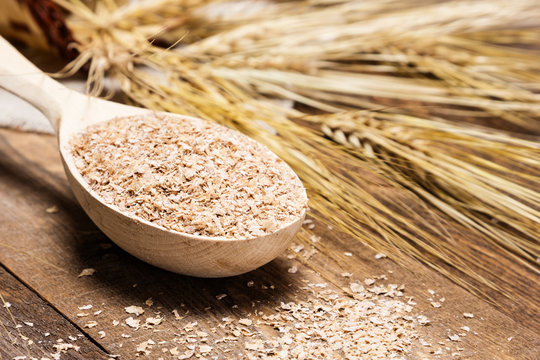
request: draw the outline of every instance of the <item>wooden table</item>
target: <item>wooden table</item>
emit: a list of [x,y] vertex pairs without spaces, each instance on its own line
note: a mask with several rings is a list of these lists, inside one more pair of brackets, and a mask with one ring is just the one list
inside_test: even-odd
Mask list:
[[[236,320],[249,316],[254,318],[283,301],[290,301],[303,295],[304,280],[328,283],[330,287],[346,289],[350,281],[386,274],[390,282],[406,286],[405,293],[416,300],[415,312],[426,315],[431,321],[430,325],[417,328],[421,336],[435,344],[442,342],[442,355],[430,355],[425,358],[500,359],[540,359],[540,338],[538,328],[538,278],[528,273],[505,274],[514,268],[502,260],[492,269],[503,276],[515,276],[517,288],[531,296],[530,304],[516,303],[499,294],[492,294],[500,306],[496,308],[474,296],[422,265],[414,264],[405,269],[387,258],[375,259],[375,253],[352,239],[316,222],[313,231],[321,237],[319,250],[306,262],[299,261],[298,256],[310,250],[308,244],[301,252],[290,251],[264,267],[242,276],[223,279],[200,279],[173,274],[143,263],[118,248],[99,231],[77,204],[66,181],[53,136],[32,134],[0,129],[0,294],[10,307],[0,307],[0,359],[11,359],[17,356],[52,358],[58,339],[80,346],[79,350],[69,349],[61,359],[102,359],[111,354],[121,355],[121,359],[136,358],[136,345],[151,338],[156,342],[148,359],[173,358],[170,352],[162,352],[162,348],[171,348],[170,343],[158,344],[159,341],[169,341],[188,324],[197,321],[201,329],[216,327],[225,316]],[[133,330],[123,322],[129,316],[123,308],[132,305],[145,307],[147,315],[158,314],[164,318],[163,323],[151,330]],[[457,347],[447,337],[466,325],[472,330],[456,344],[463,349],[455,358],[443,348],[447,346]],[[241,358],[244,351],[242,344],[238,344],[232,353],[219,354],[217,358]],[[432,296],[429,290],[446,299],[440,308],[434,308],[428,299]],[[410,357],[417,360],[426,350],[416,344]],[[478,261],[490,264],[500,261],[479,253]],[[92,276],[78,276],[85,267],[97,269]],[[299,271],[293,274],[287,270],[295,264]],[[463,313],[474,313],[474,319],[464,318]],[[353,273],[352,279],[341,276],[343,272]],[[218,336],[209,331],[209,343]],[[96,326],[88,327],[91,320],[97,322]],[[92,305],[92,309],[84,309],[84,305]],[[151,298],[151,307],[144,303]]]

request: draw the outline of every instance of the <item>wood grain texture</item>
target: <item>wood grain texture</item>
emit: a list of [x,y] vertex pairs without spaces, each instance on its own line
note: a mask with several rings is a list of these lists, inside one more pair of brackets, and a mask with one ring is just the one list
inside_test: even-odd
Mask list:
[[[471,333],[461,339],[458,345],[464,349],[459,358],[474,359],[536,359],[540,357],[540,336],[522,312],[506,307],[506,315],[423,266],[414,263],[406,270],[387,259],[375,259],[373,251],[353,240],[317,222],[313,231],[322,238],[317,244],[318,250],[310,257],[311,246],[308,241],[296,238],[305,248],[299,252],[289,251],[271,263],[245,275],[220,279],[200,279],[169,273],[137,260],[113,244],[90,220],[78,205],[69,189],[53,137],[0,129],[0,263],[21,279],[109,353],[119,354],[128,359],[136,357],[136,345],[151,338],[155,343],[150,357],[173,358],[161,350],[174,347],[174,340],[186,325],[196,321],[200,330],[210,333],[209,343],[224,335],[218,326],[226,316],[236,320],[249,316],[257,318],[261,312],[268,313],[282,301],[307,298],[304,280],[315,282],[329,282],[333,288],[346,290],[350,281],[385,274],[391,283],[406,284],[406,296],[413,296],[418,304],[415,311],[430,317],[431,325],[419,328],[420,335],[429,341],[455,347],[447,338],[465,325],[471,327]],[[146,313],[140,317],[161,316],[164,322],[153,329],[132,329],[123,322],[130,316],[123,308],[132,305],[142,306]],[[219,353],[220,357],[241,358],[245,351],[240,342],[228,353]],[[446,299],[441,308],[431,307],[429,290]],[[92,267],[98,271],[92,276],[78,278],[81,269]],[[93,304],[90,315],[83,317],[77,316],[81,311],[78,307]],[[418,358],[427,351],[417,344],[411,358]],[[260,332],[271,334],[274,330],[255,325]],[[287,271],[293,265],[298,266],[298,273],[292,274]],[[474,313],[474,319],[464,319],[463,312]],[[84,328],[89,321],[97,321],[97,327]],[[352,279],[339,276],[343,272],[353,273]],[[57,213],[45,212],[52,206],[59,208]],[[149,297],[154,302],[152,308],[144,304]],[[484,261],[484,253],[479,251],[479,261]],[[176,320],[172,310],[177,311],[181,318]],[[228,294],[225,298],[217,300],[219,294]],[[537,284],[531,283],[530,287],[536,290]],[[106,335],[102,339],[99,331],[104,331]],[[247,287],[248,281],[253,281],[253,286]],[[524,305],[515,304],[518,310]],[[299,261],[302,257],[310,260]]]
[[0,304],[0,359],[11,359],[17,356],[25,356],[29,359],[33,357],[38,358],[52,358],[51,354],[57,353],[58,349],[53,346],[60,344],[57,339],[62,339],[64,343],[78,346],[78,350],[70,349],[63,353],[64,358],[68,357],[72,359],[107,359],[106,353],[79,331],[73,324],[16,279],[0,265],[0,293],[5,302]]

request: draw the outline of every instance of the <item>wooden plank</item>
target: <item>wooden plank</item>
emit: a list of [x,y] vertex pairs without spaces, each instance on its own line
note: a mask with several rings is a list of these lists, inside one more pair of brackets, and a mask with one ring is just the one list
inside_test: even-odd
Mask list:
[[[39,358],[52,358],[55,353],[73,359],[107,359],[106,353],[100,348],[89,340],[83,333],[54,309],[0,266],[0,293],[4,301],[0,302],[0,359],[12,359],[16,357]],[[58,347],[66,346],[66,350],[62,351]],[[62,342],[57,341],[62,338]]]
[[[406,295],[413,296],[417,304],[414,311],[431,319],[431,326],[417,328],[421,337],[435,344],[440,341],[446,357],[451,357],[451,350],[462,347],[459,357],[475,359],[537,359],[540,355],[539,333],[527,328],[522,313],[509,317],[423,266],[415,263],[406,270],[387,259],[375,259],[372,251],[350,238],[341,235],[321,224],[315,224],[315,232],[322,238],[318,244],[321,248],[304,263],[290,257],[307,256],[311,249],[305,242],[303,250],[286,254],[258,270],[238,277],[222,279],[197,279],[169,273],[140,262],[113,245],[91,222],[75,202],[64,177],[53,137],[0,130],[0,222],[0,262],[29,285],[63,314],[81,328],[91,321],[97,321],[97,326],[87,329],[88,334],[110,353],[133,359],[138,343],[153,339],[152,356],[168,358],[172,355],[161,351],[173,347],[186,325],[196,321],[199,329],[210,334],[208,342],[212,343],[223,334],[219,326],[225,316],[237,320],[245,317],[260,318],[260,312],[269,313],[282,301],[307,298],[304,281],[332,283],[329,287],[347,289],[349,282],[384,274],[393,283],[406,284]],[[145,316],[161,316],[164,322],[152,329],[133,330],[123,322],[129,316],[123,309],[131,304],[145,308]],[[448,340],[448,336],[460,331],[461,326],[470,326],[471,332],[456,344]],[[244,350],[242,344],[231,345],[232,353],[218,353],[222,357],[240,357]],[[98,271],[92,276],[78,278],[83,268],[94,268]],[[428,298],[446,298],[441,308],[434,308]],[[417,358],[427,350],[416,344],[413,351]],[[352,280],[339,275],[344,271],[354,273]],[[255,323],[253,327],[264,333],[270,331]],[[288,269],[295,264],[298,268],[298,273],[289,273]],[[475,314],[473,320],[462,317],[465,312]],[[47,213],[46,208],[58,207],[58,213]],[[78,309],[85,305],[93,305],[90,311]],[[183,318],[175,320],[173,309]],[[150,297],[154,306],[144,305]],[[76,315],[86,311],[90,315],[82,317]],[[228,294],[222,300],[215,298],[221,294]],[[182,353],[186,348],[182,345],[177,347]],[[252,280],[254,286],[246,286]],[[432,296],[428,290],[435,290]]]

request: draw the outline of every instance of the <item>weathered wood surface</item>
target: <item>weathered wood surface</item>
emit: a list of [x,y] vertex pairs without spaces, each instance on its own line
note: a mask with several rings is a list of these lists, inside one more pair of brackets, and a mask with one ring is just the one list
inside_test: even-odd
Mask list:
[[10,359],[17,356],[37,357],[51,358],[51,354],[57,353],[62,344],[71,344],[78,347],[78,351],[73,351],[69,354],[75,359],[107,359],[106,352],[97,345],[93,343],[72,323],[15,278],[0,266],[0,294],[4,301],[1,305],[0,318],[2,331],[0,331],[0,359]]
[[[416,264],[406,270],[387,259],[375,259],[373,251],[321,224],[315,224],[313,231],[321,237],[319,250],[305,263],[298,261],[298,255],[306,256],[310,249],[309,244],[299,253],[290,251],[269,264],[253,272],[237,277],[222,279],[200,279],[173,274],[148,265],[132,257],[111,243],[92,223],[77,204],[67,185],[53,136],[22,133],[0,129],[0,263],[25,284],[16,284],[16,280],[4,271],[0,272],[0,291],[12,305],[10,309],[18,322],[33,321],[31,355],[39,358],[51,348],[38,347],[39,335],[48,332],[60,337],[82,333],[110,354],[117,354],[126,359],[135,358],[137,344],[150,339],[154,341],[149,358],[174,358],[170,353],[162,350],[177,347],[181,354],[186,349],[174,342],[187,324],[198,321],[198,329],[209,333],[209,344],[224,335],[219,325],[225,316],[237,320],[245,317],[258,318],[262,312],[268,313],[281,302],[305,297],[304,280],[330,283],[345,290],[351,279],[340,276],[341,272],[351,272],[354,280],[386,274],[390,283],[405,284],[407,296],[413,296],[416,302],[415,312],[426,315],[431,321],[431,325],[418,328],[420,336],[435,344],[443,342],[443,347],[463,348],[458,358],[475,359],[536,359],[540,357],[540,337],[535,325],[539,320],[530,314],[537,314],[538,285],[531,274],[514,274],[526,281],[515,285],[530,290],[531,304],[517,304],[499,295],[494,295],[505,306],[498,310],[423,266]],[[141,318],[160,315],[164,321],[152,329],[132,329],[123,322],[129,317],[123,308],[131,305],[143,306],[145,313]],[[69,349],[64,357],[97,358],[101,350],[86,340],[79,353]],[[7,359],[22,355],[14,348],[4,330],[0,329],[0,355]],[[479,252],[479,261],[484,261],[502,276],[513,268],[497,261],[484,252]],[[241,341],[227,353],[216,351],[217,358],[241,358],[245,352]],[[36,295],[52,306],[42,311],[36,311],[31,303],[13,300],[21,298],[40,300]],[[448,340],[448,336],[457,332],[464,324],[472,330],[456,344]],[[431,307],[429,289],[446,299],[441,308]],[[83,268],[96,268],[94,276],[77,277]],[[416,344],[411,358],[419,358],[427,350]],[[5,308],[0,308],[0,321],[9,324],[9,318]],[[430,358],[452,358],[449,351],[442,354]],[[474,313],[474,319],[464,319],[463,312]],[[271,331],[254,323],[253,328],[263,332]],[[298,273],[287,272],[292,265],[298,266]],[[59,212],[50,213],[45,210],[55,205]],[[83,305],[93,305],[91,310],[79,310]],[[151,307],[144,303],[149,297],[154,302]],[[95,327],[86,327],[90,321],[98,322]],[[228,294],[220,300],[215,297],[221,294]],[[176,320],[173,310],[181,316]]]

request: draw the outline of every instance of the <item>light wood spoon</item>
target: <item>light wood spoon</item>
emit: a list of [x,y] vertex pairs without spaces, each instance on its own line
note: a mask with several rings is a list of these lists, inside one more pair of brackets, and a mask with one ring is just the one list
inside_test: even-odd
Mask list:
[[[0,86],[32,104],[46,116],[56,131],[59,149],[66,175],[75,196],[84,210],[93,221],[112,241],[131,254],[153,265],[178,273],[202,277],[222,277],[240,274],[257,268],[267,263],[284,251],[301,226],[304,218],[305,212],[295,221],[273,233],[255,238],[233,240],[215,237],[196,236],[171,231],[158,227],[147,221],[130,217],[116,210],[105,203],[93,193],[76,168],[68,147],[68,142],[73,135],[80,132],[89,125],[119,117],[156,113],[149,110],[106,101],[70,90],[46,75],[26,59],[4,39],[0,37]],[[184,120],[190,117],[168,114]]]

